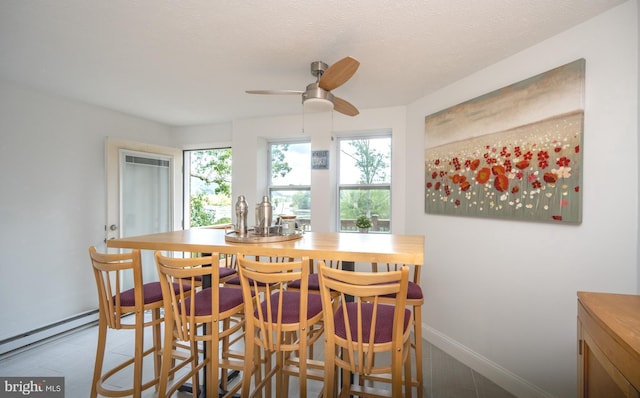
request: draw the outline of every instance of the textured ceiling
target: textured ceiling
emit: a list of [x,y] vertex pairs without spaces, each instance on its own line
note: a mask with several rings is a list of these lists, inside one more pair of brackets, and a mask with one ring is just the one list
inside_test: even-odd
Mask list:
[[0,8],[0,77],[68,97],[172,125],[188,125],[226,122],[241,118],[300,113],[300,97],[248,95],[246,89],[282,89],[301,90],[316,79],[310,74],[309,63],[320,60],[330,64],[346,56],[357,58],[362,64],[353,78],[333,92],[361,109],[403,105],[584,21],[624,1],[620,0],[339,0],[332,1],[144,0],[1,0]]

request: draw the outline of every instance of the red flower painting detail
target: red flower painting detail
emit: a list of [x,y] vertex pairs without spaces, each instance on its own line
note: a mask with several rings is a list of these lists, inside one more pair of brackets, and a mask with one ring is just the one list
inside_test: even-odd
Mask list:
[[569,166],[570,162],[570,158],[569,160],[568,158],[564,156],[557,160],[556,164],[559,166],[564,167]]
[[476,176],[476,181],[480,184],[482,184],[486,183],[489,179],[491,175],[491,173],[490,169],[485,167],[479,170]]
[[547,172],[547,173],[544,174],[543,178],[545,182],[550,183],[555,183],[557,180],[557,176],[556,174]]
[[509,181],[507,177],[503,174],[500,174],[495,177],[494,181],[494,185],[495,189],[499,192],[504,192],[508,190],[509,186]]

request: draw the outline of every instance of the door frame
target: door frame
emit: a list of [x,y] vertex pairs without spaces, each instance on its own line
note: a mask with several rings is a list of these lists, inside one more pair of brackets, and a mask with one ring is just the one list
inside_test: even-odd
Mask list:
[[[183,167],[182,150],[175,148],[127,140],[111,137],[106,137],[105,146],[106,176],[105,221],[105,240],[120,238],[120,150],[127,150],[161,156],[170,157],[170,162],[172,185],[171,201],[172,217],[172,230],[180,230],[183,226]],[[110,225],[117,225],[115,230],[110,229]]]

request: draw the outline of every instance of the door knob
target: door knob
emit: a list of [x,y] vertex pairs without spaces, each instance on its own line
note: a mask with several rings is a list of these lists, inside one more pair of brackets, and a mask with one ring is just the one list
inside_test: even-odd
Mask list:
[[113,231],[117,230],[117,226],[115,224],[111,224],[109,228],[112,232]]

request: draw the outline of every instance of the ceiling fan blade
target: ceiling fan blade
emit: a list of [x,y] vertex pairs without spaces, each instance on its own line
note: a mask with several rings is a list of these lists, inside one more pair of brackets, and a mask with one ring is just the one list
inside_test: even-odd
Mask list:
[[357,60],[351,57],[345,57],[331,66],[324,72],[319,81],[319,86],[325,90],[330,91],[340,86],[349,80],[357,70],[360,64]]
[[257,94],[278,95],[287,95],[298,94],[298,95],[303,93],[303,91],[297,90],[246,90],[246,93],[251,94]]
[[348,116],[355,116],[359,114],[358,110],[355,106],[343,99],[335,96],[334,101],[334,110],[338,112],[342,113]]

